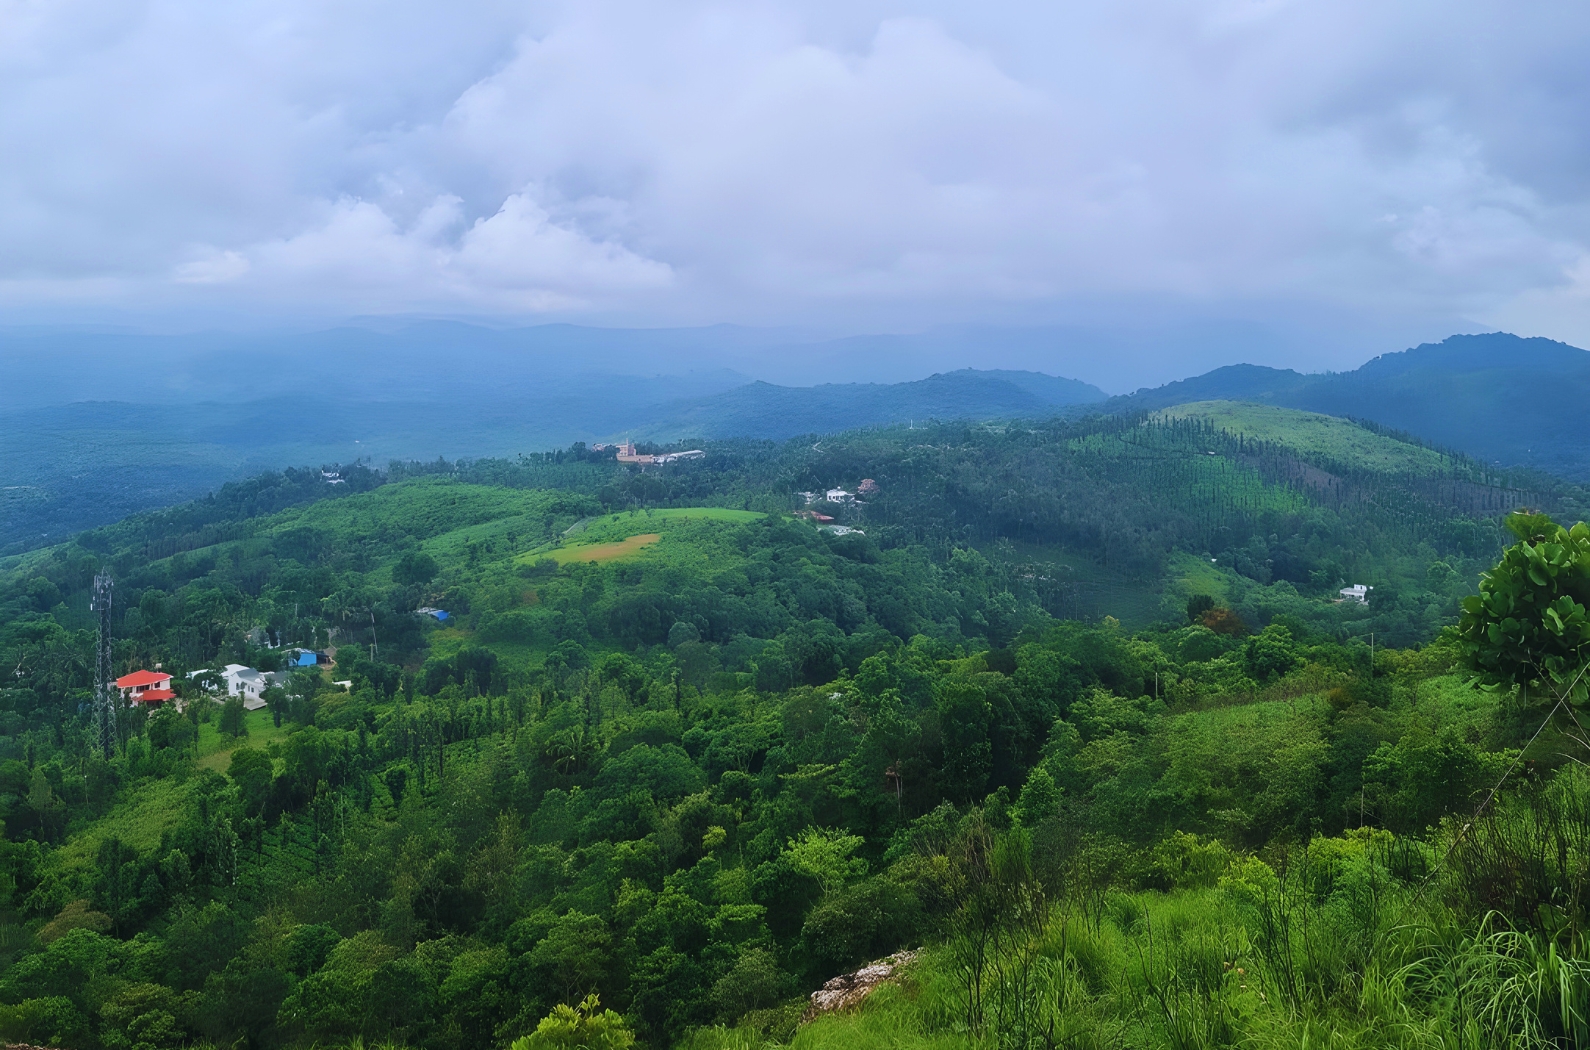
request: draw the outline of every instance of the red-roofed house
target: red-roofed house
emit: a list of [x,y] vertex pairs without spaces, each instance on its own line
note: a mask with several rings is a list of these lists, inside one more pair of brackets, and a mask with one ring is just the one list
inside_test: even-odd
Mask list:
[[160,703],[174,699],[176,694],[170,687],[172,675],[161,672],[141,670],[117,679],[115,685],[122,692],[125,699],[135,702],[150,703]]

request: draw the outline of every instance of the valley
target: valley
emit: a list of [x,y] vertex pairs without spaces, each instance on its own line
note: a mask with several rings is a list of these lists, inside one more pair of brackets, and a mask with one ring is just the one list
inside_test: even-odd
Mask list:
[[[0,562],[0,650],[16,670],[0,693],[0,1033],[13,1040],[111,1048],[124,1030],[152,1045],[504,1047],[549,1026],[660,1047],[1039,1045],[1046,1039],[1179,1047],[1188,1025],[1225,1041],[1299,1041],[1324,1026],[1371,1046],[1396,1026],[1437,1036],[1474,1023],[1476,1002],[1398,983],[1412,966],[1436,981],[1502,949],[1483,939],[1494,851],[1517,850],[1516,828],[1583,797],[1571,725],[1533,705],[1473,687],[1461,604],[1515,538],[1502,518],[1523,504],[1575,522],[1588,494],[1572,481],[1491,466],[1362,423],[1271,405],[1209,400],[1127,415],[883,426],[788,441],[706,440],[703,458],[641,469],[580,445],[550,454],[361,468],[260,475],[189,504],[144,512]],[[99,572],[114,576],[114,664],[172,673],[180,701],[127,707],[109,759],[90,744],[94,623],[87,592]],[[908,965],[855,1009],[802,1022],[810,990],[866,962],[920,947]],[[193,672],[228,664],[281,674],[256,709],[209,693]],[[1548,866],[1516,894],[1547,893],[1569,931],[1585,912],[1566,868]],[[1577,936],[1505,903],[1529,952]],[[1457,830],[1500,777],[1506,788],[1467,840]],[[1477,986],[1489,1009],[1521,1009],[1502,983]]]

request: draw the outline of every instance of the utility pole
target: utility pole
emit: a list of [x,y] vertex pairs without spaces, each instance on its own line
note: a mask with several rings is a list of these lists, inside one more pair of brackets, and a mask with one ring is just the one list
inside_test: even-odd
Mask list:
[[98,631],[96,656],[95,692],[93,705],[95,738],[106,760],[113,758],[118,738],[116,691],[112,677],[111,620],[113,581],[109,573],[99,573],[94,579],[90,611],[98,613]]

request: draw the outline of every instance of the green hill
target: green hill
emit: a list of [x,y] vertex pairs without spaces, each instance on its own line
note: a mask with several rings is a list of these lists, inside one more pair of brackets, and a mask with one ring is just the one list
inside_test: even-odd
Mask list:
[[1579,481],[1590,479],[1590,464],[1578,435],[1580,410],[1590,392],[1590,355],[1578,348],[1543,338],[1522,338],[1506,333],[1452,336],[1447,340],[1377,357],[1355,370],[1341,373],[1306,374],[1252,365],[1229,365],[1206,374],[1110,400],[1103,409],[1133,414],[1191,402],[1225,400],[1264,403],[1371,421],[1498,466],[1534,468]]
[[[1512,476],[1345,421],[1270,407],[1211,403],[1135,417],[868,430],[791,444],[713,442],[704,458],[641,471],[580,447],[549,455],[351,472],[336,486],[314,470],[265,477],[0,562],[0,821],[0,1038],[56,1047],[505,1047],[532,1032],[632,1032],[648,1046],[1291,1045],[1332,1032],[1365,1045],[1457,1039],[1491,1016],[1557,1033],[1579,1004],[1583,778],[1551,773],[1577,745],[1504,697],[1464,686],[1444,627],[1502,544],[1497,515],[1524,500],[1572,518],[1585,501],[1575,486]],[[109,759],[91,746],[92,578],[115,575],[115,668],[173,672],[187,707],[125,712]],[[808,992],[855,966],[919,945],[927,951],[858,1012],[798,1026]],[[209,700],[187,672],[231,663],[285,671],[254,712]],[[1467,816],[1509,769],[1528,769],[1483,821]],[[286,673],[285,648],[333,651],[335,663]],[[1343,580],[1376,586],[1368,606],[1339,600]],[[613,1016],[571,1009],[594,993]]]

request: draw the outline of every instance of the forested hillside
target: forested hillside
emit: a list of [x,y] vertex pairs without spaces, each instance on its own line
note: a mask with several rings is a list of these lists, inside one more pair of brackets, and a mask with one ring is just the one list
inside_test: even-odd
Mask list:
[[[1570,707],[1539,699],[1584,692],[1562,675],[1584,648],[1590,533],[1559,534],[1541,517],[1501,518],[1522,504],[1577,521],[1584,493],[1559,481],[1509,474],[1334,418],[1218,402],[1123,419],[869,431],[788,443],[715,443],[704,460],[639,470],[581,446],[544,456],[344,472],[336,485],[318,470],[267,476],[0,563],[0,819],[0,1037],[74,1048],[399,1045],[440,1047],[844,1045],[1203,1046],[1319,1041],[1332,1030],[1373,1045],[1573,1045],[1584,1036],[1585,784],[1557,768],[1577,753]],[[124,712],[110,759],[90,745],[91,579],[115,576],[115,671],[163,666],[186,702]],[[916,946],[927,951],[859,1013],[797,1026],[808,991],[855,965]],[[283,673],[258,710],[212,699],[191,672],[235,663]],[[1481,604],[1459,605],[1506,548],[1511,562]],[[335,663],[289,669],[282,654],[293,646],[326,651]],[[1340,598],[1352,582],[1373,586],[1367,605]],[[1497,802],[1457,833],[1500,781]]]
[[1381,355],[1348,372],[1307,374],[1253,365],[1233,365],[1112,400],[1105,409],[1135,414],[1197,400],[1221,399],[1265,403],[1371,421],[1465,453],[1489,464],[1530,467],[1582,482],[1590,478],[1590,463],[1579,435],[1581,408],[1590,392],[1590,352],[1558,341],[1496,333],[1455,335],[1441,342]]

